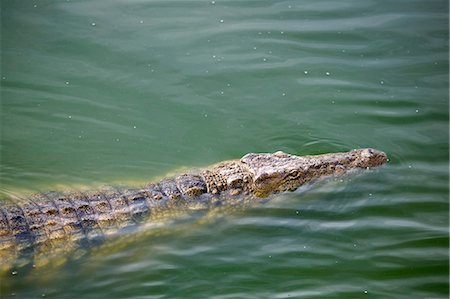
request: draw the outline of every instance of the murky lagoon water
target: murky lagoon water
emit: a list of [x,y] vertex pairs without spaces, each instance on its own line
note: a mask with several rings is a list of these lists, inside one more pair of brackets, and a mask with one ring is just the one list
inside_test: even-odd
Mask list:
[[270,202],[236,210],[194,214],[190,218],[124,238],[57,265],[6,275],[1,282],[1,298],[237,298],[449,298],[448,180],[449,150],[448,51],[448,1],[410,1],[321,1],[194,1],[23,1],[1,0],[1,197],[22,197],[29,192],[94,187],[104,184],[139,185],[185,167],[201,167],[223,160],[241,157],[244,153],[284,151],[300,155],[349,150],[360,147],[373,147],[386,151],[391,158],[388,166],[352,177],[331,180],[294,193],[276,195]]

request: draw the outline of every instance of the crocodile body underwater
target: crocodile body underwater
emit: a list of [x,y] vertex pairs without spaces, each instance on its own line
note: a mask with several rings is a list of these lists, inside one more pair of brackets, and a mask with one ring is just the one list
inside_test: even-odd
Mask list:
[[348,152],[327,154],[312,156],[297,156],[279,152],[271,154],[248,154],[237,160],[226,161],[202,170],[194,171],[163,180],[157,183],[151,183],[142,188],[114,190],[72,194],[48,193],[34,196],[27,200],[16,202],[0,200],[0,256],[4,256],[5,252],[14,253],[15,258],[25,254],[30,255],[52,249],[57,244],[64,244],[69,241],[78,244],[91,244],[98,240],[103,240],[107,236],[152,220],[154,216],[176,210],[198,205],[206,208],[223,204],[232,199],[240,198],[259,199],[275,193],[294,190],[302,185],[325,177],[344,174],[355,169],[367,169],[387,163],[387,155],[383,152],[373,149],[359,149]]

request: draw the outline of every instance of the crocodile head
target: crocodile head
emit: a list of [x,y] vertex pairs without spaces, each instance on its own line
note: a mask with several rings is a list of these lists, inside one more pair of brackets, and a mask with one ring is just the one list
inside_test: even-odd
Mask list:
[[383,152],[371,148],[354,150],[349,152],[319,155],[315,156],[303,156],[301,157],[284,153],[280,151],[272,154],[258,154],[250,153],[241,158],[241,162],[246,165],[253,178],[253,184],[252,188],[255,195],[261,197],[266,196],[272,193],[288,190],[294,190],[305,183],[323,177],[338,174],[342,174],[352,169],[365,168],[369,168],[384,164],[387,160],[387,155]]

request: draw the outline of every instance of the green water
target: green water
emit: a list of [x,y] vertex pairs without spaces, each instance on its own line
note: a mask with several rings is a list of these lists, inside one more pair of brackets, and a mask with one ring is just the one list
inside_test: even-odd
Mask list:
[[143,236],[132,236],[115,248],[102,249],[56,267],[8,275],[0,285],[3,298],[127,298],[449,298],[449,196],[448,2],[443,0],[405,0],[279,1],[257,0],[175,1],[167,0],[23,1],[1,0],[1,197],[22,197],[31,192],[114,184],[137,184],[156,179],[183,167],[200,167],[223,160],[238,158],[249,152],[272,152],[280,150],[299,155],[349,150],[360,147],[373,147],[387,152],[391,161],[385,167],[349,178],[331,180],[298,192],[278,195],[268,203],[222,214],[197,214],[181,223],[174,223]]

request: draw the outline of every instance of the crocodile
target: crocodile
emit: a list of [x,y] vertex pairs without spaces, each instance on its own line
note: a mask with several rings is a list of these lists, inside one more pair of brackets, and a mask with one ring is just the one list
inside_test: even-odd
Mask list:
[[367,169],[387,163],[387,156],[383,151],[367,148],[346,152],[307,156],[297,156],[282,152],[254,154],[250,153],[237,160],[225,161],[207,168],[189,172],[168,178],[156,183],[150,183],[140,188],[113,189],[101,192],[64,194],[52,192],[33,196],[25,200],[13,203],[4,200],[0,201],[0,252],[13,251],[18,256],[25,253],[32,254],[39,248],[53,248],[56,243],[63,244],[69,239],[73,242],[91,244],[110,235],[149,221],[160,214],[197,205],[204,207],[217,206],[237,198],[260,199],[275,193],[295,190],[302,185],[328,176],[344,174],[354,169]]

